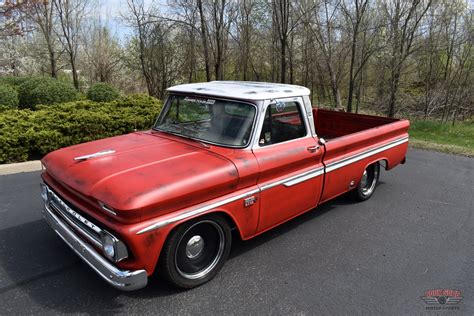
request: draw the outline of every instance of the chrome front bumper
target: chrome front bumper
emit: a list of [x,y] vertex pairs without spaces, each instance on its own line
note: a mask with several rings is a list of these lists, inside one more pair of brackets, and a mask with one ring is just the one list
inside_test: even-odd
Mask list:
[[139,289],[145,287],[147,284],[147,274],[145,270],[125,271],[119,269],[113,265],[101,255],[91,246],[78,237],[74,231],[60,218],[49,208],[46,204],[43,210],[43,215],[45,219],[51,227],[64,241],[68,245],[75,251],[77,255],[96,271],[103,279],[116,288],[125,291],[130,291]]

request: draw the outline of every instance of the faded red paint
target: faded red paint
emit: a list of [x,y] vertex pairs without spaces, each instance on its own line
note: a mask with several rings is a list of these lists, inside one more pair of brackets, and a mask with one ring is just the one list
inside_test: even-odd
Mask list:
[[[280,180],[336,162],[408,135],[409,121],[322,110],[313,110],[313,117],[318,136],[328,140],[326,146],[319,145],[319,137],[306,137],[272,146],[253,149],[232,149],[215,146],[204,146],[197,142],[154,131],[138,132],[73,146],[50,153],[42,160],[47,169],[42,176],[45,182],[65,199],[101,224],[125,242],[132,256],[116,265],[125,269],[145,269],[149,275],[154,272],[162,247],[170,231],[185,220],[175,222],[164,227],[141,234],[136,233],[159,220],[169,219],[192,209],[197,205],[209,205],[223,197],[235,196]],[[254,194],[257,202],[249,207],[244,207],[243,198],[206,212],[221,212],[227,214],[236,225],[242,239],[249,239],[318,205],[349,190],[350,181],[359,182],[364,169],[373,162],[385,160],[388,170],[402,162],[406,154],[408,142],[367,157],[328,173],[291,186],[278,185]],[[114,154],[79,162],[73,161],[75,157],[100,151],[106,149],[115,149]],[[117,216],[106,213],[99,207],[98,200],[117,211]],[[320,146],[316,152],[309,152],[308,147]]]

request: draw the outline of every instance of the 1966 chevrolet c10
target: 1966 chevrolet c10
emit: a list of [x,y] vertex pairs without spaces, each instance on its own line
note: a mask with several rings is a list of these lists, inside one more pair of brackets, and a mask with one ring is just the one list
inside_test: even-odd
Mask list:
[[52,152],[43,158],[42,191],[45,219],[61,238],[108,283],[121,290],[133,290],[145,287],[149,276],[156,271],[178,287],[189,288],[201,285],[215,276],[227,259],[231,246],[232,237],[247,240],[348,191],[357,200],[362,201],[371,197],[378,181],[381,165],[388,170],[404,162],[408,144],[409,121],[318,109],[311,107],[308,89],[300,86],[252,82],[215,81],[207,83],[185,84],[169,88],[166,101],[153,129],[76,145]]

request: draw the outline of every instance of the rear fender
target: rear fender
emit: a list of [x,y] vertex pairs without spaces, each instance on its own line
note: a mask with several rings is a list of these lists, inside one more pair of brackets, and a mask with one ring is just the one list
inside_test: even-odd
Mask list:
[[386,171],[388,166],[389,166],[388,159],[385,157],[382,158],[378,158],[370,160],[367,162],[364,168],[364,170],[368,168],[369,166],[378,162]]

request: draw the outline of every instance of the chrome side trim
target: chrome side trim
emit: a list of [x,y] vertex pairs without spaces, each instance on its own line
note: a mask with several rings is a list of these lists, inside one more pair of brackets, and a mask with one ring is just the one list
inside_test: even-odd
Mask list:
[[168,219],[161,220],[140,230],[136,233],[137,235],[166,226],[172,223],[191,217],[221,206],[238,200],[259,192],[259,189],[255,189],[232,197],[230,197],[217,202],[200,207],[196,208]]
[[409,141],[407,136],[393,141],[387,144],[374,148],[352,156],[346,158],[339,161],[333,162],[327,165],[326,166],[326,173],[330,172],[348,165],[368,157],[397,146]]
[[[285,187],[289,187],[319,176],[324,174],[324,167],[320,167],[315,169],[287,178],[261,186],[259,189],[255,189],[211,204],[196,208],[171,218],[161,220],[138,231],[136,234],[142,234],[168,225],[175,222],[200,214],[221,206],[249,196],[256,193],[267,190],[279,185],[284,185]],[[404,137],[389,143],[344,159],[340,161],[331,163],[326,166],[326,173],[337,169],[370,156],[399,145],[408,141],[408,137]]]
[[120,290],[126,291],[130,291],[142,288],[147,285],[147,273],[145,270],[125,271],[119,269],[103,257],[93,248],[76,235],[72,229],[57,216],[53,212],[46,204],[43,210],[43,215],[46,221],[51,227],[67,245],[101,277],[112,286]]
[[287,178],[274,182],[264,185],[260,187],[260,190],[263,191],[267,190],[276,186],[282,185],[282,184],[286,187],[290,187],[297,184],[318,176],[323,174],[324,172],[324,167],[320,167],[288,178]]
[[288,181],[282,184],[286,187],[290,187],[292,186],[308,180],[319,176],[323,174],[324,172],[324,167],[321,167],[306,173],[298,175],[297,178],[295,175],[294,179],[288,180],[287,178]]

